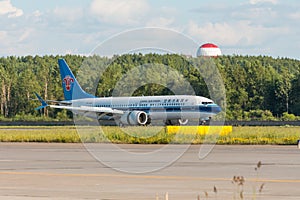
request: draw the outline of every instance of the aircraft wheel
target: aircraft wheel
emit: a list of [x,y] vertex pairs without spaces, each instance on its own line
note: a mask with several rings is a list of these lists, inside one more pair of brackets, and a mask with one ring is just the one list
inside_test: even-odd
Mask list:
[[187,124],[189,120],[187,119],[179,119],[178,121],[180,125],[186,125]]

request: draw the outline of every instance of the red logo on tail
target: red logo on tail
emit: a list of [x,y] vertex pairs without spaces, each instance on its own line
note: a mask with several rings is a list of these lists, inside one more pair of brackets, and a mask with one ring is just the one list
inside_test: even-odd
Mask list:
[[74,79],[68,75],[64,77],[66,78],[63,79],[63,81],[65,84],[66,91],[70,91],[71,89],[71,83],[74,83]]

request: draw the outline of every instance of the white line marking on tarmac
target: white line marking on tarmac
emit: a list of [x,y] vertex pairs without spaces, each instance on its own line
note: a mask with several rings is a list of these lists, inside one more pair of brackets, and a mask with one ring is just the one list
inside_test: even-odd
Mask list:
[[[0,175],[27,175],[48,176],[55,176],[76,177],[109,177],[126,178],[147,179],[154,179],[175,180],[191,180],[212,181],[230,181],[233,179],[231,178],[220,178],[200,177],[176,176],[164,176],[156,175],[158,176],[152,175],[153,176],[143,175],[133,175],[113,174],[67,174],[57,173],[37,172],[24,172],[0,171]],[[252,182],[259,182],[280,183],[300,183],[300,179],[285,179],[287,180],[281,179],[262,179],[250,178],[246,180]]]

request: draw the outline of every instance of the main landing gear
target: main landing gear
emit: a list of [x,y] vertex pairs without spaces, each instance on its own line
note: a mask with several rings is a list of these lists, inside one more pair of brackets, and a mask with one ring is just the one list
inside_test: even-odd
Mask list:
[[168,125],[166,126],[171,125],[176,125],[177,126],[182,125],[186,125],[188,123],[188,119],[173,119],[171,120],[167,120],[165,121],[165,125]]
[[204,119],[199,119],[199,125],[203,125],[203,126],[211,124],[210,123],[211,118],[207,118],[207,119],[202,120]]

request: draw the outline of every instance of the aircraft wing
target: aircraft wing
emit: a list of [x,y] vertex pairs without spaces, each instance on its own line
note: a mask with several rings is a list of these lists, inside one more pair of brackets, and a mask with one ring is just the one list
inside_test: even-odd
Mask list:
[[[121,115],[124,114],[124,111],[110,108],[102,107],[97,107],[81,106],[77,107],[65,105],[48,105],[45,100],[43,100],[36,92],[35,94],[42,105],[35,109],[38,110],[39,110],[49,106],[49,107],[61,109],[66,109],[72,111],[78,112],[89,113],[104,114],[102,113],[111,114],[117,114]],[[62,102],[62,104],[67,104],[63,102]]]
[[124,114],[124,111],[110,108],[102,107],[95,107],[83,106],[77,107],[69,106],[53,105],[49,105],[49,107],[61,109],[65,109],[73,111],[82,112],[100,113],[102,113],[121,114],[119,115]]
[[[63,105],[61,104],[65,105],[69,105],[73,104],[69,101],[65,101],[51,100],[43,100],[46,102],[55,103],[59,104]],[[29,99],[35,101],[41,101],[38,99]]]
[[55,103],[62,105],[70,105],[73,104],[69,101],[64,101],[50,100],[45,100],[46,102]]

